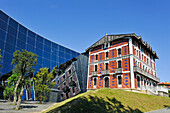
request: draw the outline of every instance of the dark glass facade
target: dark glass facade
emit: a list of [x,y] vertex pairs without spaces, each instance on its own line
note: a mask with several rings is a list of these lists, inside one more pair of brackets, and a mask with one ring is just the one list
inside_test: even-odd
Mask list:
[[2,57],[2,61],[1,59],[0,63],[3,66],[0,70],[1,75],[11,72],[10,71],[14,68],[11,66],[11,62],[13,58],[13,53],[15,50],[19,50],[26,49],[27,51],[31,51],[39,56],[38,59],[38,65],[36,66],[36,70],[35,72],[39,70],[39,68],[44,67],[50,67],[51,69],[59,63],[59,64],[71,59],[71,58],[76,57],[80,54],[79,53],[62,46],[46,39],[39,35],[33,32],[17,22],[13,19],[0,10],[0,46]]

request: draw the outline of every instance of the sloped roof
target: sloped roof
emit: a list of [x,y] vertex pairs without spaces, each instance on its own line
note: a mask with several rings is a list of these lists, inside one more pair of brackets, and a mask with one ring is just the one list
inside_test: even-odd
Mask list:
[[111,35],[107,35],[107,34],[95,43],[88,48],[87,47],[86,52],[93,48],[108,42],[120,39],[127,37],[131,37],[137,39],[139,43],[140,43],[145,47],[153,54],[155,58],[159,59],[159,58],[156,53],[156,51],[153,51],[151,46],[145,41],[143,41],[141,36],[138,36],[134,33],[130,33],[132,34],[123,34]]

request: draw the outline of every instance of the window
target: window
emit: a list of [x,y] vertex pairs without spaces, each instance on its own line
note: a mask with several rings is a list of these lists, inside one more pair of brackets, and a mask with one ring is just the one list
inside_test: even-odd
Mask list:
[[122,60],[118,61],[118,68],[121,68],[121,61]]
[[71,68],[69,71],[69,74],[71,74]]
[[136,62],[136,66],[138,66],[137,61]]
[[138,49],[137,51],[137,57],[138,55]]
[[97,65],[95,65],[95,71],[97,71]]
[[105,66],[105,70],[108,70],[108,63],[106,63]]
[[106,52],[106,58],[108,58],[108,52]]
[[63,75],[63,79],[65,79],[65,75]]
[[95,56],[96,60],[98,60],[98,55]]
[[121,55],[121,48],[119,48],[118,51],[118,55]]
[[142,53],[142,61],[144,57]]
[[145,67],[143,64],[143,71]]
[[72,81],[72,77],[70,77],[70,81]]
[[136,54],[136,48],[134,52],[135,52],[134,54],[136,55]]

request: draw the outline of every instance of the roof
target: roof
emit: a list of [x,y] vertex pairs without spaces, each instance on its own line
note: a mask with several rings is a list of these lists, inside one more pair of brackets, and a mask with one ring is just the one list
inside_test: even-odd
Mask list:
[[140,43],[145,47],[153,54],[155,58],[159,59],[159,58],[156,53],[156,51],[153,51],[151,46],[145,41],[143,41],[141,36],[138,36],[134,33],[130,33],[132,34],[123,34],[111,35],[107,35],[107,34],[95,43],[88,48],[87,47],[86,52],[93,48],[108,42],[124,38],[131,37],[138,40],[139,44]]
[[160,83],[157,84],[161,85],[170,85],[170,83],[168,82],[164,82]]

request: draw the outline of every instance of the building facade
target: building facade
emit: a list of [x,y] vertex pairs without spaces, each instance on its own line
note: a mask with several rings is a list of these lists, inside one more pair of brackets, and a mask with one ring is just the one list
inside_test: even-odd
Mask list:
[[74,96],[80,93],[81,91],[78,78],[77,76],[76,69],[74,64],[74,60],[75,61],[77,60],[74,58],[70,60],[61,65],[60,64],[59,71],[59,75],[56,79],[57,84],[58,86],[58,90],[62,91],[61,96],[61,100],[64,100]]
[[[70,49],[60,45],[45,38],[35,33],[22,25],[16,21],[0,10],[0,46],[2,57],[2,61],[1,59],[0,63],[2,66],[2,68],[0,68],[0,77],[4,75],[10,75],[13,68],[13,66],[11,66],[12,58],[13,60],[13,55],[14,51],[19,50],[25,49],[28,51],[30,51],[37,54],[38,56],[38,63],[35,70],[35,74],[40,68],[45,67],[47,67],[53,69],[57,64],[63,63],[70,59],[79,55],[79,53]],[[2,79],[7,77],[3,77],[0,82],[5,81]]]
[[160,81],[160,80],[157,76],[156,72],[156,68],[155,59],[159,59],[155,51],[153,51],[150,45],[143,41],[141,37],[134,34],[108,35],[107,34],[97,42],[91,46],[85,52],[89,52],[88,73],[88,83],[87,88],[88,90],[92,89],[105,88],[103,87],[112,88],[134,89],[143,89],[147,87],[148,88],[156,86]]

